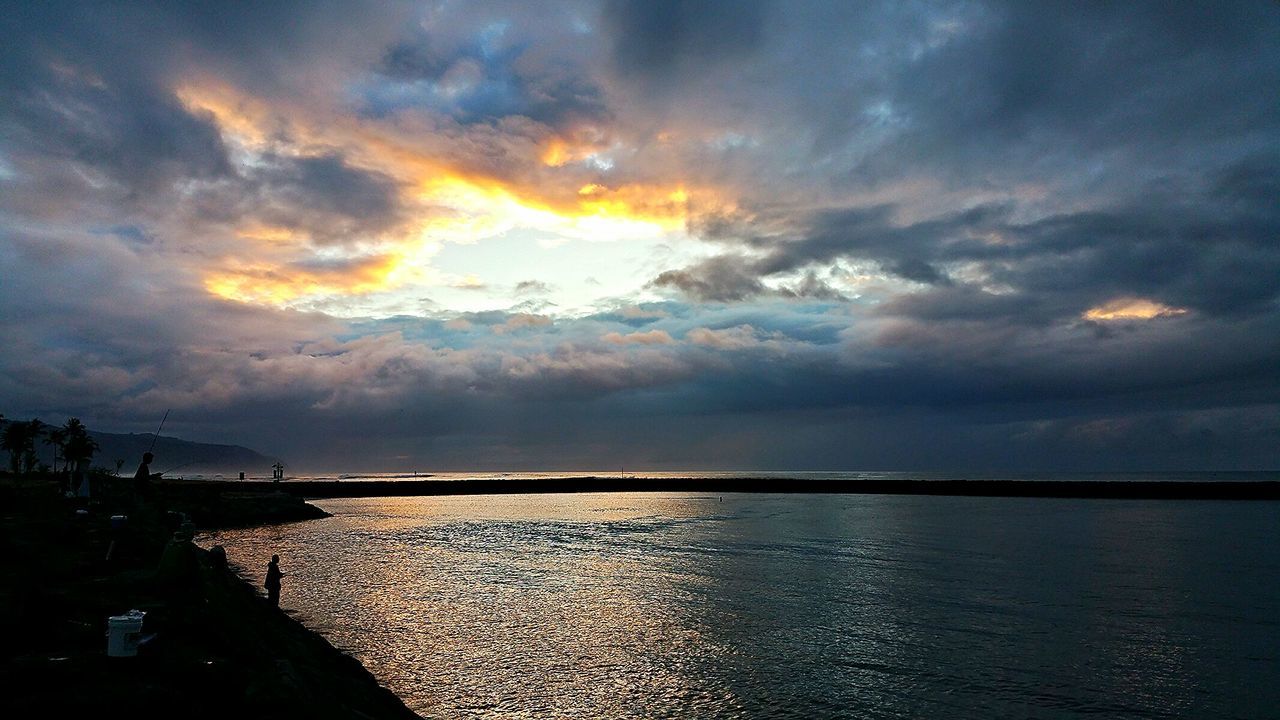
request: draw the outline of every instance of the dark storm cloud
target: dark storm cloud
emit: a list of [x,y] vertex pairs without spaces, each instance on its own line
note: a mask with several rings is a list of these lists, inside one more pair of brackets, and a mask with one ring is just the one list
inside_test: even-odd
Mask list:
[[871,4],[830,5],[814,4],[792,10],[809,29],[806,72],[824,66],[840,82],[799,82],[792,106],[812,131],[814,157],[843,156],[853,161],[838,176],[850,185],[885,182],[917,167],[951,183],[996,178],[1035,178],[1078,171],[1085,164],[1127,165],[1142,176],[1157,163],[1192,168],[1209,158],[1267,145],[1279,121],[1260,89],[1280,80],[1280,68],[1274,59],[1275,6],[1263,3],[1223,7],[1203,4],[1133,3],[992,3],[936,4],[924,10]]
[[687,269],[663,271],[649,284],[653,288],[674,288],[689,297],[702,302],[737,302],[765,296],[774,296],[825,301],[844,300],[845,296],[822,279],[813,271],[806,272],[800,281],[790,286],[768,287],[757,276],[758,270],[751,261],[739,256],[721,255],[701,262]]
[[[216,179],[230,173],[225,149],[215,128],[208,121],[191,116],[172,98],[141,88],[125,88],[114,90],[81,87],[72,89],[58,97],[18,92],[14,93],[11,120],[27,131],[38,130],[28,148],[39,152],[67,157],[106,176],[118,186],[122,194],[131,199],[166,188],[176,181],[188,179]],[[66,103],[74,103],[75,115],[69,113]]]
[[138,2],[130,3],[53,2],[30,4],[16,15],[15,31],[33,40],[33,45],[67,50],[102,74],[120,78],[133,77],[142,82],[174,79],[194,70],[269,94],[291,95],[312,93],[365,68],[390,41],[402,36],[420,15],[420,5],[398,0],[285,0],[267,3]]
[[310,212],[329,211],[357,220],[367,220],[388,215],[394,209],[396,187],[390,178],[380,173],[353,169],[341,157],[329,156],[291,159],[267,157],[269,168],[262,173],[263,181],[296,202],[291,203],[302,210]]
[[[945,268],[977,270],[990,283],[1004,286],[1023,297],[1029,314],[1053,308],[1061,315],[1075,315],[1112,297],[1124,294],[1155,298],[1172,305],[1217,314],[1272,312],[1280,291],[1280,244],[1280,215],[1273,201],[1280,189],[1280,159],[1273,156],[1253,156],[1221,170],[1198,187],[1160,187],[1134,201],[1121,205],[1049,216],[1029,222],[1014,221],[1010,206],[986,206],[916,223],[897,224],[892,207],[818,212],[793,240],[747,239],[746,246],[766,254],[752,261],[735,255],[721,255],[684,270],[665,271],[654,280],[655,285],[675,287],[702,300],[732,300],[762,294],[764,278],[843,260],[875,262],[884,272],[913,282],[942,287],[956,284]],[[930,297],[948,302],[975,298],[975,287],[963,292],[904,298],[897,306],[923,308]],[[1003,300],[986,304],[998,313]]]
[[[15,163],[20,168],[39,170],[38,159],[77,164],[112,182],[116,195],[134,198],[160,190],[179,180],[217,178],[230,172],[226,152],[216,128],[207,119],[191,116],[171,93],[161,86],[151,61],[164,59],[168,52],[148,53],[112,24],[113,13],[105,12],[98,18],[83,10],[34,4],[4,13],[5,47],[1,52],[0,91],[7,98],[2,113],[10,148],[19,148]],[[134,11],[120,6],[119,15],[131,16]],[[103,23],[100,32],[93,32],[95,21]],[[92,184],[80,179],[86,190]]]
[[604,5],[604,23],[614,39],[614,61],[624,74],[661,79],[678,70],[687,70],[688,66],[731,61],[755,50],[763,40],[766,3],[758,0],[729,3],[719,3],[696,0],[615,0]]
[[1280,236],[1280,215],[1267,218],[1251,217],[1209,204],[1191,208],[1154,205],[1126,207],[1107,212],[1082,213],[1050,218],[1014,229],[1027,247],[1014,253],[1015,262],[991,271],[994,278],[1046,297],[1075,295],[1085,304],[1089,299],[1124,293],[1157,297],[1166,302],[1215,314],[1249,314],[1271,311],[1280,289],[1274,281],[1280,271],[1280,249],[1269,239]]
[[1001,321],[1044,323],[1063,311],[1046,312],[1043,300],[1020,293],[993,294],[971,286],[962,285],[931,288],[925,291],[903,294],[886,301],[876,309],[883,315],[909,317],[929,322],[963,320],[996,322]]
[[819,278],[817,274],[811,270],[805,273],[799,282],[789,287],[783,286],[777,292],[784,297],[807,299],[822,301],[836,301],[847,300],[846,296],[834,288],[827,282]]
[[651,284],[657,287],[672,287],[699,301],[729,302],[753,298],[766,292],[766,287],[749,269],[747,261],[740,257],[721,255],[707,260],[685,270],[669,270],[658,275]]
[[[329,235],[389,222],[394,190],[383,175],[353,170],[339,156],[291,158],[270,155],[252,169],[237,168],[212,117],[183,105],[174,88],[184,74],[255,68],[244,77],[270,86],[283,66],[318,50],[316,28],[338,21],[340,8],[320,5],[220,6],[184,7],[178,4],[30,3],[2,14],[5,46],[0,52],[0,90],[8,99],[0,113],[5,129],[7,155],[26,194],[16,193],[10,201],[26,212],[45,212],[40,203],[54,194],[80,204],[106,203],[109,207],[85,212],[111,212],[123,200],[130,208],[172,214],[174,204],[199,206],[203,214],[241,217],[264,204],[266,214],[315,219],[313,230],[335,217]],[[305,7],[315,25],[296,22],[298,7]],[[372,12],[363,19],[372,27],[380,15]]]
[[232,222],[251,216],[266,224],[304,231],[312,240],[324,243],[357,243],[398,224],[402,211],[398,184],[388,176],[376,171],[351,167],[342,156],[330,155],[297,158],[266,154],[252,167],[238,173],[234,181],[215,186],[201,194],[199,208],[208,219]]

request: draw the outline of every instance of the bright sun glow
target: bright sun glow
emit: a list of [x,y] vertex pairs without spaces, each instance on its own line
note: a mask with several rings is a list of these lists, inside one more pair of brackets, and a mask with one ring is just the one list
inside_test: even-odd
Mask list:
[[443,244],[472,245],[516,230],[537,233],[542,247],[555,247],[572,240],[594,242],[661,241],[684,233],[691,191],[678,182],[670,185],[634,183],[617,185],[573,182],[581,168],[566,167],[595,151],[592,141],[570,142],[555,137],[533,153],[549,175],[523,184],[454,167],[434,152],[382,134],[352,118],[315,118],[270,106],[222,85],[187,84],[176,93],[188,108],[212,118],[243,166],[250,169],[266,155],[310,157],[340,152],[353,167],[380,172],[399,181],[403,206],[420,209],[402,223],[373,237],[351,238],[319,245],[302,229],[281,224],[244,226],[235,230],[244,247],[203,278],[206,290],[222,298],[284,307],[420,286],[483,287],[484,267],[466,271],[465,278],[433,270],[431,264]]

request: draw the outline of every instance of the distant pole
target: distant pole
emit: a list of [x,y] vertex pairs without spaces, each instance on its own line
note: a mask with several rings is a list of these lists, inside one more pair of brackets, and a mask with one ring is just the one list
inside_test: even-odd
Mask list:
[[148,452],[152,452],[156,443],[158,439],[159,432],[161,431],[170,411],[171,410],[167,409],[158,428],[156,432],[153,436],[153,440],[150,447],[149,446]]

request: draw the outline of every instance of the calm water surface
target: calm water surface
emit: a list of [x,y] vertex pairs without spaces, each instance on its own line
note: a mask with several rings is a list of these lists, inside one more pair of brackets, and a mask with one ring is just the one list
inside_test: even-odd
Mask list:
[[272,552],[282,555],[285,608],[359,658],[379,679],[425,717],[693,717],[808,718],[990,717],[1280,718],[1280,502],[1117,501],[883,496],[692,495],[638,493],[329,500],[316,502],[335,517],[275,527],[221,532],[200,538],[203,545],[220,544],[257,584]]

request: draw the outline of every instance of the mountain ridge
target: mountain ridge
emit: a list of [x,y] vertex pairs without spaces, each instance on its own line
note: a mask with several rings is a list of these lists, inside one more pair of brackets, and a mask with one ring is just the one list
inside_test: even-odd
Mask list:
[[196,442],[170,436],[154,436],[149,433],[112,433],[91,431],[90,436],[99,443],[99,449],[94,458],[94,465],[113,468],[118,460],[124,461],[120,469],[121,474],[131,473],[141,461],[142,454],[150,449],[154,438],[152,472],[171,472],[182,469],[186,472],[206,471],[235,472],[243,471],[253,475],[269,474],[271,465],[277,460],[250,448],[238,445]]

